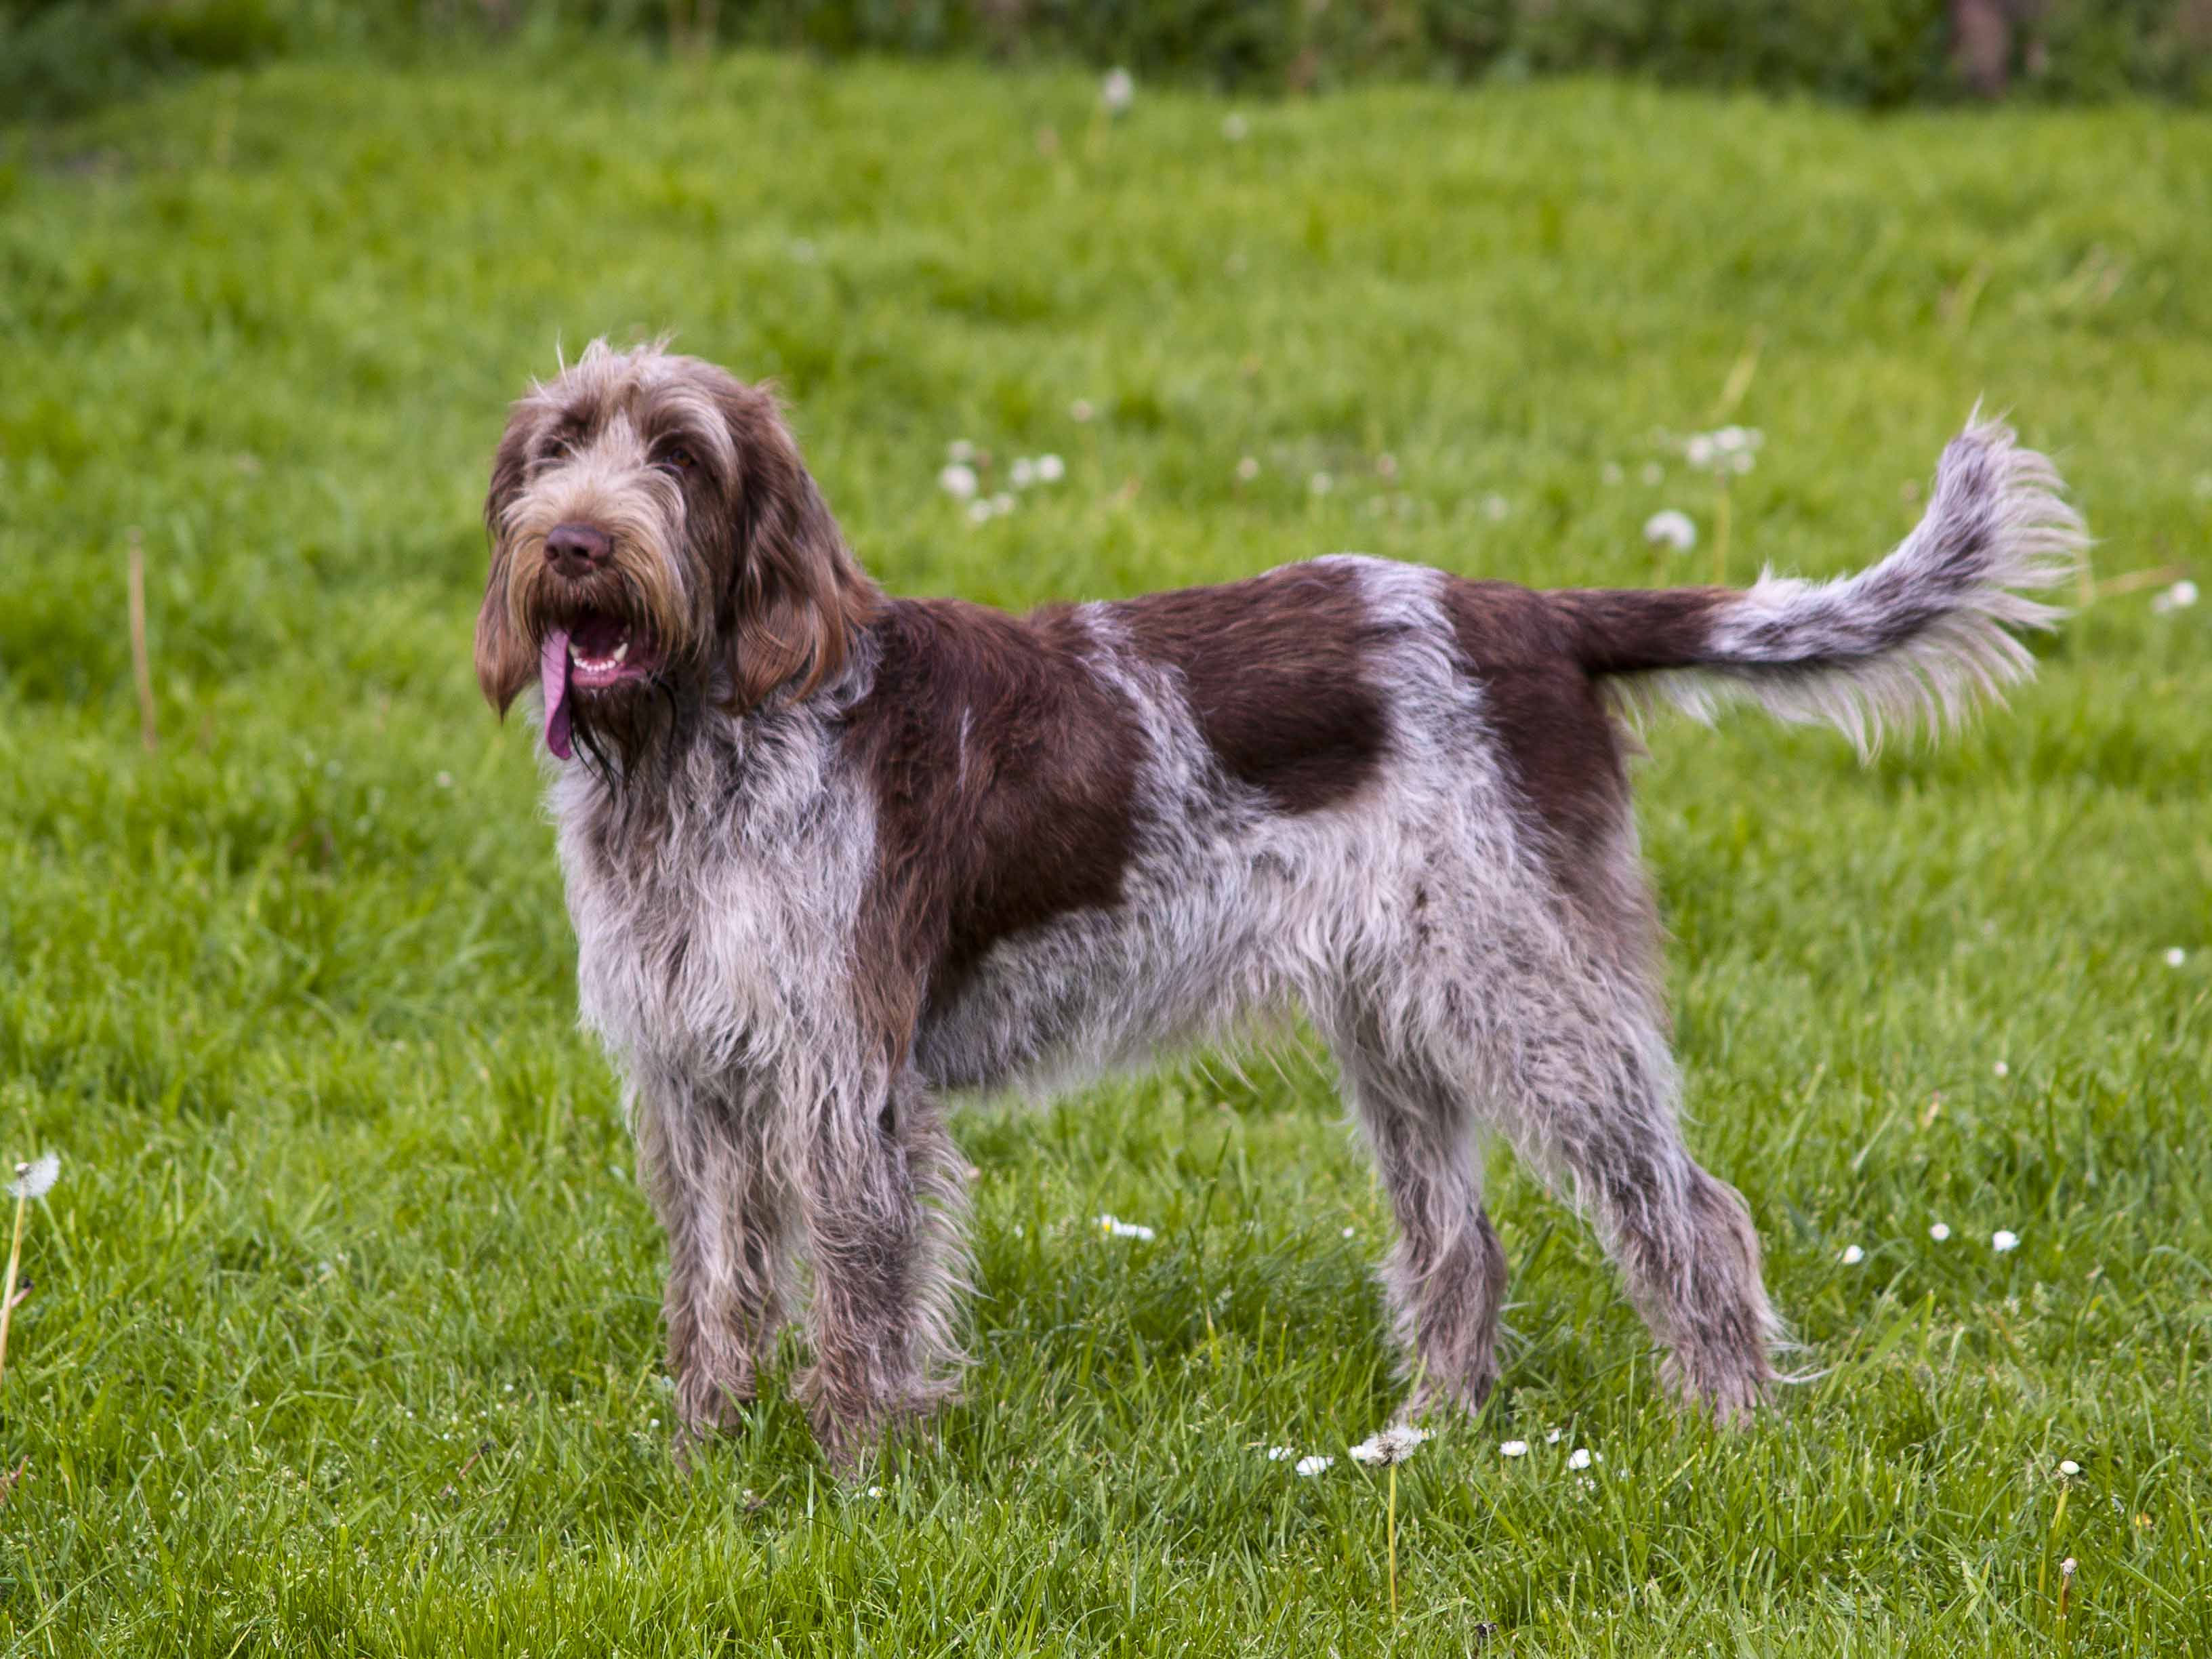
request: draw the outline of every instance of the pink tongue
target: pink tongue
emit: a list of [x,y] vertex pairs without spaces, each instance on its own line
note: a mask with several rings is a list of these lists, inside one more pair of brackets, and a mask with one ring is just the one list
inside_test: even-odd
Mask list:
[[571,714],[568,706],[570,666],[569,635],[566,630],[556,629],[548,633],[541,648],[541,686],[544,708],[545,740],[550,751],[563,761],[571,757]]

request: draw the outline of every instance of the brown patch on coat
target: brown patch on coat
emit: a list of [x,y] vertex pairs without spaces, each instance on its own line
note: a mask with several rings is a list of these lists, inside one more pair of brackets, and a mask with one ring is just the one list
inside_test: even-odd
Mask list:
[[863,907],[857,967],[880,1027],[902,1054],[927,1004],[951,997],[993,944],[1073,912],[1118,905],[1136,838],[1135,791],[1145,742],[1131,707],[1085,660],[1094,647],[1075,612],[1057,607],[1020,619],[958,600],[894,600],[885,605],[873,631],[881,653],[869,694],[848,715],[847,744],[875,791],[878,865]]
[[1624,967],[1647,968],[1656,962],[1658,927],[1636,848],[1628,768],[1629,738],[1615,715],[1602,678],[1609,674],[1689,665],[1703,647],[1719,590],[1532,592],[1512,584],[1447,578],[1442,596],[1467,672],[1483,687],[1487,713],[1553,876],[1589,921],[1610,956]]
[[1388,728],[1383,699],[1369,682],[1367,671],[1388,629],[1369,614],[1352,568],[1302,563],[1237,583],[1153,594],[1112,606],[1138,655],[1177,671],[1198,729],[1229,776],[1257,793],[1279,811],[1300,815],[1337,805],[1354,795],[1376,771],[1386,750]]

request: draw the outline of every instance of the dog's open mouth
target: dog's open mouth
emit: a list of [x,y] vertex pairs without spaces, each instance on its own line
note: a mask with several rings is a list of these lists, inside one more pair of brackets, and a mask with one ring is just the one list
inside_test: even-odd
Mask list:
[[579,699],[594,696],[630,683],[646,680],[659,665],[659,653],[645,627],[612,612],[587,611],[548,630],[541,647],[541,683],[544,696],[546,743],[552,754],[566,761],[573,752],[574,713]]

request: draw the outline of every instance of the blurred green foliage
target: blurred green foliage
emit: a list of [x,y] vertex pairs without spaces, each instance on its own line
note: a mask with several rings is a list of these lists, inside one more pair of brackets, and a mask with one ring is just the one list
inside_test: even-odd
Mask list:
[[[372,53],[405,59],[495,44],[547,45],[582,33],[629,39],[653,52],[685,52],[714,43],[805,48],[819,53],[983,54],[997,59],[1072,58],[1242,91],[1303,90],[1370,77],[1465,79],[1596,70],[1638,73],[1670,82],[1797,91],[1873,108],[1958,97],[1964,89],[1952,58],[1951,0],[0,0],[0,96],[15,111],[49,114],[94,104],[179,69],[245,64],[286,53]],[[2212,90],[2212,0],[2027,0],[2009,47],[2013,92],[2047,100],[2100,100],[2132,91],[2196,100]]]

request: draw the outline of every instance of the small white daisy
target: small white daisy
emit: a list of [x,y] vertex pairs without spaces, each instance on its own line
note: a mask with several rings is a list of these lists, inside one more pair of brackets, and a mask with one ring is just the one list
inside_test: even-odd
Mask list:
[[970,462],[975,458],[975,447],[971,441],[963,438],[952,441],[947,445],[947,459],[949,462],[963,464]]
[[1301,1457],[1295,1466],[1295,1473],[1303,1477],[1311,1477],[1320,1474],[1333,1466],[1335,1460],[1333,1456],[1316,1454]]
[[1245,456],[1237,462],[1235,471],[1236,477],[1242,482],[1249,482],[1257,477],[1261,469],[1258,461],[1251,456]]
[[1036,470],[1035,462],[1030,457],[1018,457],[1011,465],[1009,471],[1009,480],[1015,489],[1027,489],[1036,481]]
[[1516,1439],[1501,1443],[1498,1449],[1504,1457],[1517,1459],[1525,1455],[1529,1449],[1527,1442]]
[[1595,1455],[1591,1450],[1585,1447],[1578,1447],[1571,1452],[1567,1460],[1567,1467],[1572,1470],[1585,1470],[1591,1467]]
[[1293,1448],[1285,1445],[1277,1445],[1267,1449],[1265,1455],[1267,1460],[1273,1463],[1293,1459],[1297,1455]]
[[884,1489],[879,1486],[872,1486],[867,1489],[866,1496],[871,1498],[877,1498],[882,1497]]
[[441,770],[435,775],[435,783],[440,789],[451,789],[454,784],[453,775],[450,771]]
[[1055,453],[1048,453],[1036,459],[1036,476],[1039,482],[1048,483],[1060,482],[1065,477],[1065,465],[1061,457]]
[[1404,1462],[1430,1437],[1429,1432],[1413,1425],[1404,1424],[1390,1426],[1350,1449],[1350,1455],[1358,1462],[1370,1466],[1386,1467]]
[[1118,116],[1128,109],[1133,102],[1135,90],[1133,77],[1127,69],[1117,67],[1109,71],[1101,82],[1100,100],[1109,112]]
[[1692,467],[1702,469],[1711,466],[1718,452],[1715,441],[1711,434],[1697,434],[1688,439],[1685,446],[1685,458]]
[[2008,1253],[2016,1249],[2020,1243],[2019,1235],[2008,1230],[1998,1230],[1993,1233],[1991,1240],[1992,1249],[1999,1254]]
[[1863,1262],[1865,1253],[1862,1246],[1856,1243],[1845,1247],[1841,1254],[1840,1260],[1844,1266],[1855,1266]]
[[2070,1478],[2079,1475],[2081,1472],[2081,1466],[2072,1460],[2063,1460],[2058,1466],[2059,1473],[2063,1475]]
[[1147,1225],[1120,1220],[1110,1214],[1101,1214],[1095,1224],[1103,1233],[1109,1237],[1149,1242],[1157,1238],[1155,1230]]
[[1000,491],[990,498],[990,504],[994,513],[1001,515],[1012,513],[1015,508],[1016,501],[1012,494]]
[[1992,1069],[1994,1076],[2001,1079],[2008,1078],[2009,1074],[2008,1064],[2005,1060],[2000,1060],[1994,1063]]
[[2164,953],[2164,960],[2169,967],[2178,969],[2185,966],[2187,957],[2187,952],[2183,947],[2169,947]]
[[1947,1241],[1950,1236],[1951,1230],[1946,1223],[1939,1221],[1931,1224],[1927,1231],[1930,1239],[1938,1243]]
[[970,503],[968,509],[968,516],[971,523],[979,525],[988,522],[994,515],[990,502],[986,500],[979,500]]
[[966,500],[975,495],[978,487],[978,477],[973,467],[963,462],[952,462],[942,468],[937,477],[939,488],[957,500]]
[[1547,1444],[1556,1444],[1563,1437],[1563,1430],[1554,1428],[1547,1431],[1545,1437]]
[[1650,516],[1643,526],[1645,541],[1656,545],[1665,545],[1677,552],[1686,552],[1695,546],[1698,537],[1695,525],[1686,514],[1676,509],[1665,509]]

